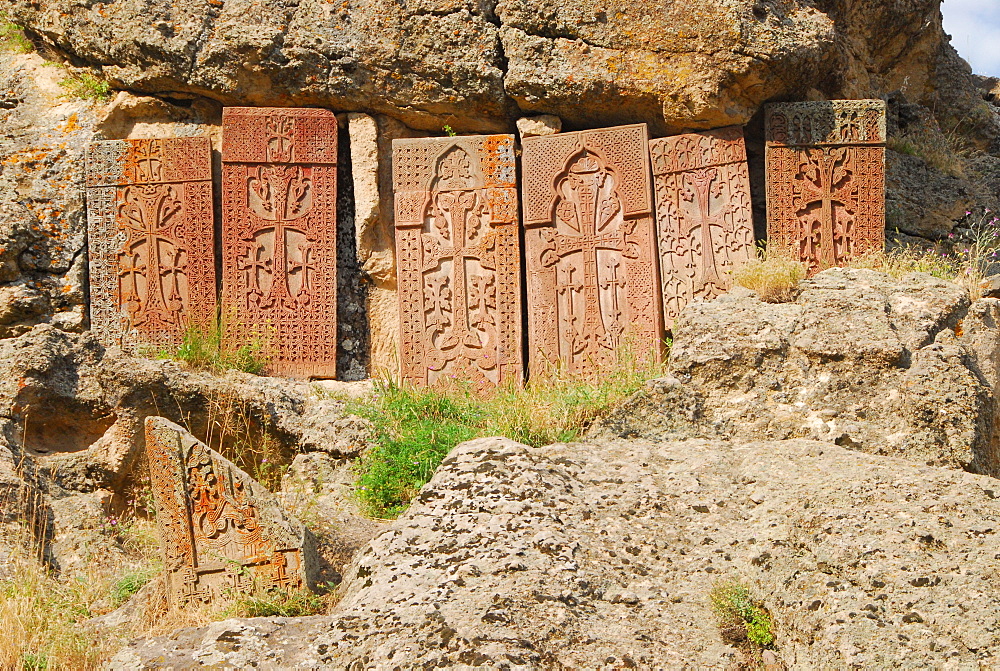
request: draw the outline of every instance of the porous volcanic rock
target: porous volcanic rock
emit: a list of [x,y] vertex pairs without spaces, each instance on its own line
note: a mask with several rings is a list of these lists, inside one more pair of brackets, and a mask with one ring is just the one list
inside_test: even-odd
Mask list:
[[13,0],[10,14],[34,36],[81,63],[93,66],[119,87],[154,94],[197,93],[230,105],[320,105],[343,111],[389,114],[411,127],[439,132],[446,123],[459,131],[509,131],[520,112],[557,114],[572,128],[648,121],[658,130],[717,127],[746,122],[766,99],[803,96],[811,90],[830,97],[866,98],[905,88],[910,99],[931,107],[940,98],[969,105],[978,94],[970,72],[963,71],[942,30],[939,0],[911,0],[905,3],[784,0],[769,3],[752,0],[674,3],[651,0],[629,3],[498,0],[426,0],[402,4],[385,0],[341,5],[311,0],[296,3],[198,0],[147,3],[132,0],[101,5],[99,10],[64,0]]
[[996,479],[860,453],[829,444],[799,440],[743,443],[697,440],[674,442],[611,441],[530,448],[496,437],[462,444],[449,456],[408,512],[357,556],[349,571],[343,600],[329,617],[229,620],[134,644],[117,654],[110,669],[185,668],[204,664],[225,668],[424,668],[468,665],[483,668],[724,668],[738,653],[721,641],[707,597],[717,580],[738,577],[753,589],[774,620],[778,658],[792,668],[899,668],[990,665],[997,663],[1000,574],[995,569],[993,537],[1000,521]]
[[764,303],[752,292],[740,287],[712,302],[692,302],[676,322],[667,377],[653,381],[591,430],[594,437],[790,439],[801,438],[821,440],[880,455],[899,456],[919,462],[1000,475],[1000,456],[994,424],[996,389],[983,370],[997,364],[995,351],[1000,333],[983,322],[995,315],[994,298],[977,304],[970,323],[979,324],[975,343],[963,337],[971,303],[965,288],[918,272],[898,279],[870,270],[831,269],[801,283],[796,301],[783,304]]

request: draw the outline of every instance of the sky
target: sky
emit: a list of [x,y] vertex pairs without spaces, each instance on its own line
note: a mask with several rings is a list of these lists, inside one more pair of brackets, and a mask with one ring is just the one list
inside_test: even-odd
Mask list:
[[945,31],[952,36],[952,43],[962,57],[969,62],[976,74],[1000,77],[1000,0],[943,0],[942,9]]

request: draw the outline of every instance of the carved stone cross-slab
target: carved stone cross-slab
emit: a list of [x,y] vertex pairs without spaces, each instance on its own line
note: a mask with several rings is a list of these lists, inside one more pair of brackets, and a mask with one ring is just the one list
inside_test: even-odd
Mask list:
[[529,357],[532,372],[542,372],[549,363],[562,362],[572,373],[588,377],[606,375],[625,346],[635,354],[660,360],[663,331],[659,295],[647,131],[645,123],[612,128],[573,132],[523,139],[523,188],[529,328]]
[[171,604],[178,607],[233,598],[239,594],[272,588],[290,590],[315,586],[317,563],[313,538],[302,523],[285,514],[269,492],[247,474],[179,426],[161,417],[152,416],[145,420],[146,453],[149,465],[152,490],[163,555],[168,597]]
[[659,258],[665,324],[669,329],[686,304],[696,298],[712,299],[732,287],[731,271],[746,262],[755,253],[748,169],[743,134],[739,126],[703,132],[679,135],[651,140],[650,150],[655,192]]
[[211,147],[209,138],[174,138],[100,141],[89,145],[86,156],[86,174],[91,328],[104,346],[119,346],[132,354],[145,347],[153,351],[178,345],[188,324],[207,324],[215,316],[216,296],[211,159]]
[[765,111],[768,230],[769,245],[791,249],[808,267],[810,274],[884,247],[886,106],[882,100],[843,100],[833,101],[772,104]]
[[523,377],[520,259],[514,140],[511,134],[399,140],[393,140],[393,170],[397,258],[401,332],[400,346],[402,378],[417,384],[433,384],[449,380],[468,380],[480,385],[494,385]]
[[335,377],[337,341],[336,246],[337,121],[329,110],[297,108],[233,108],[223,110],[223,309],[232,309],[242,326],[253,330],[265,340],[269,355],[269,372],[298,377]]

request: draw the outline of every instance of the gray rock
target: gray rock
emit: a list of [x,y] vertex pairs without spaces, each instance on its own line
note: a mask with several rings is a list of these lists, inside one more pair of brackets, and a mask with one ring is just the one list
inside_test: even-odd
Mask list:
[[[983,367],[997,365],[997,331],[985,325],[985,313],[962,340],[963,320],[986,308],[979,305],[971,313],[969,297],[962,287],[922,274],[910,274],[898,280],[874,271],[831,269],[801,283],[799,297],[792,303],[767,305],[746,289],[738,288],[715,301],[690,304],[675,325],[668,377],[653,382],[591,430],[594,437],[717,437],[749,439],[810,438],[877,454],[899,456],[925,463],[1000,475],[993,424],[995,381],[982,376]],[[969,353],[981,350],[979,364]]]
[[[480,668],[721,668],[742,654],[722,641],[707,596],[716,580],[739,576],[773,616],[779,660],[790,668],[893,668],[996,665],[1000,634],[993,628],[1000,606],[991,596],[999,586],[990,538],[1000,523],[997,480],[803,440],[739,443],[697,440],[653,444],[637,441],[608,441],[531,449],[503,439],[482,439],[458,446],[409,510],[359,554],[348,571],[343,600],[331,615],[306,618],[232,620],[133,644],[117,656],[109,668],[182,668],[209,663],[228,668],[405,668],[474,665]],[[760,493],[760,505],[747,499],[750,489]]]

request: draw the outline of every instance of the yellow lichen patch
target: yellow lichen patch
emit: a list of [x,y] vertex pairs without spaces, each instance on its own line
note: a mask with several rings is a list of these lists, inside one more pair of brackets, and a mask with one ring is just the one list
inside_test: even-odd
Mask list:
[[[78,115],[74,112],[68,117],[63,125],[58,127],[61,132],[68,134],[82,129],[82,127],[78,121]],[[62,145],[63,149],[66,145]]]

